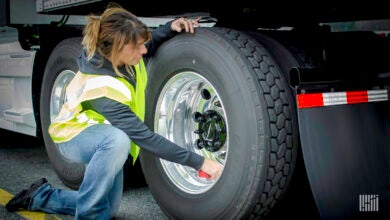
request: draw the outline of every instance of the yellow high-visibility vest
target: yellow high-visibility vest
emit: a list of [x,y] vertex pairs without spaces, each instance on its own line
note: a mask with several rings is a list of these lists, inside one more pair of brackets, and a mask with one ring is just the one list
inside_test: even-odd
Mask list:
[[[70,140],[88,127],[97,124],[111,124],[102,115],[92,110],[83,110],[81,104],[86,101],[104,97],[117,101],[130,107],[135,114],[143,121],[145,114],[145,90],[147,83],[147,72],[142,58],[139,64],[134,66],[136,73],[136,89],[124,78],[105,75],[86,74],[79,71],[75,76],[66,89],[66,93],[67,101],[62,107],[58,115],[49,127],[49,133],[52,139],[56,143],[66,142]],[[139,147],[131,141],[130,152],[133,158],[133,164],[139,155]]]

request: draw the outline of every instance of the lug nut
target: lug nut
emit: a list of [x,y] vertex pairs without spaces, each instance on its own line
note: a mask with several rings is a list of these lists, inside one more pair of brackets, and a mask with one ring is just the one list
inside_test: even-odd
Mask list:
[[213,143],[213,147],[220,147],[221,146],[221,142],[219,141],[217,141]]
[[193,120],[198,123],[204,121],[204,117],[201,113],[197,112],[194,112],[192,116]]
[[195,130],[194,133],[197,134],[202,134],[204,131],[200,129],[199,130]]
[[200,149],[204,148],[205,144],[204,142],[199,139],[196,139],[195,144],[195,146],[199,149]]

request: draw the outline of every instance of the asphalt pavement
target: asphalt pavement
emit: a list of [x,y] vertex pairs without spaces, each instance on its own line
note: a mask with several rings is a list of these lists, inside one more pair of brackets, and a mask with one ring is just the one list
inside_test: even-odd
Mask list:
[[[1,201],[6,200],[7,193],[14,195],[23,189],[28,188],[30,184],[40,178],[45,177],[53,187],[57,188],[68,189],[59,179],[52,168],[44,147],[42,140],[37,138],[7,131],[0,129],[0,220],[5,219],[9,220],[18,219],[58,219],[71,220],[74,216],[60,215],[46,215],[43,217],[38,217],[37,213],[33,213],[30,218],[29,213],[25,214],[11,213],[7,211]],[[119,213],[115,219],[121,220],[124,219],[133,219],[164,220],[168,219],[156,203],[147,186],[129,187],[125,188],[123,197]]]
[[[71,220],[74,216],[60,215],[49,215],[42,213],[37,213],[45,216],[40,216],[35,213],[29,217],[30,212],[16,213],[11,213],[6,210],[4,206],[9,199],[24,188],[28,188],[30,184],[40,178],[44,177],[50,182],[53,187],[58,188],[69,189],[60,180],[54,171],[46,153],[44,145],[42,140],[37,138],[0,129],[0,220],[27,219],[41,220],[56,219]],[[285,195],[285,199],[278,203],[264,220],[283,219],[308,219],[312,220],[321,219],[316,208],[307,182],[293,182],[290,187],[292,189]],[[145,183],[145,186],[127,187],[125,189],[118,216],[114,219],[119,220],[131,219],[140,220],[146,219],[149,220],[167,220],[168,218],[160,209]],[[302,176],[295,179],[304,179],[305,174],[301,172],[296,172],[295,175]],[[302,161],[296,167],[303,166]]]

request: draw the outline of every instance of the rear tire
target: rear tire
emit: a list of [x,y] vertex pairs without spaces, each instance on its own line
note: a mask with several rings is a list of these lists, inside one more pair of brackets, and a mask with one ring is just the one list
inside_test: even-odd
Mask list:
[[[77,59],[80,55],[82,49],[81,42],[81,38],[72,38],[64,40],[57,45],[50,56],[45,69],[42,85],[40,104],[40,111],[42,131],[46,149],[48,156],[55,171],[58,176],[64,184],[73,189],[77,189],[82,182],[85,170],[85,164],[75,163],[62,156],[57,146],[52,140],[48,132],[48,128],[51,122],[59,112],[60,108],[63,104],[65,100],[65,91],[66,87],[78,70]],[[129,157],[124,166],[124,186],[135,187],[145,186],[146,184],[139,161],[133,166],[131,157]]]
[[[55,171],[58,176],[64,184],[76,190],[82,181],[85,169],[85,165],[72,162],[63,157],[57,146],[52,140],[48,132],[48,128],[51,122],[58,113],[60,108],[63,104],[65,99],[65,91],[66,87],[78,70],[77,59],[79,57],[81,50],[81,38],[71,38],[64,40],[57,45],[52,52],[45,68],[42,84],[40,103],[40,111],[42,131],[46,149],[48,156]],[[60,93],[54,94],[55,87],[60,90]],[[53,101],[54,97],[55,95],[58,99]]]
[[[206,28],[198,28],[195,35],[183,34],[177,36],[161,46],[152,60],[148,63],[149,81],[147,93],[147,105],[146,122],[157,131],[162,127],[169,131],[170,124],[162,124],[157,116],[162,115],[170,109],[156,109],[174,79],[191,74],[206,80],[219,96],[225,113],[225,119],[227,126],[227,154],[222,175],[219,179],[204,190],[193,191],[180,187],[177,181],[172,181],[171,172],[163,164],[160,159],[146,152],[141,151],[141,163],[150,189],[157,202],[166,214],[176,219],[239,219],[249,217],[257,218],[266,215],[286,191],[294,169],[298,144],[296,125],[293,119],[295,112],[293,97],[284,76],[280,71],[280,67],[264,47],[250,37],[240,32],[228,29]],[[173,130],[170,134],[160,133],[167,137],[176,140],[175,134],[181,132]],[[184,99],[173,100],[180,105]],[[185,137],[190,137],[194,131],[189,131]],[[200,94],[191,94],[188,98],[195,97]],[[192,111],[192,108],[181,107]],[[191,143],[191,139],[185,141]],[[190,148],[191,144],[185,145]]]

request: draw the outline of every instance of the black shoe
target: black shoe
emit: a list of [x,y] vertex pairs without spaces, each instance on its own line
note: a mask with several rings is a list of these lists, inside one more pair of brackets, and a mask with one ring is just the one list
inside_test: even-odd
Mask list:
[[9,212],[13,212],[18,210],[21,209],[27,209],[30,202],[32,198],[32,195],[43,185],[47,182],[46,178],[42,178],[31,184],[31,186],[27,189],[25,189],[18,193],[6,204],[6,208]]

